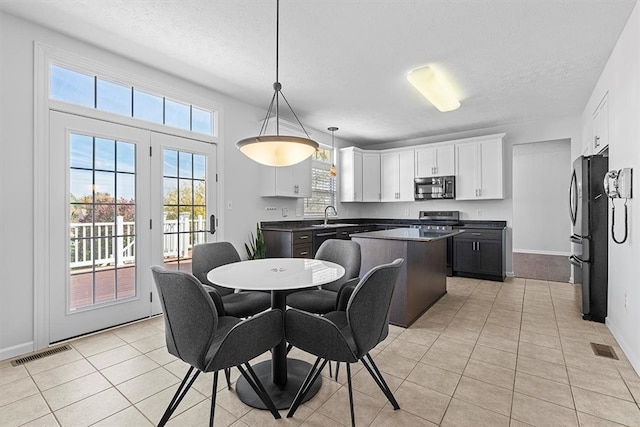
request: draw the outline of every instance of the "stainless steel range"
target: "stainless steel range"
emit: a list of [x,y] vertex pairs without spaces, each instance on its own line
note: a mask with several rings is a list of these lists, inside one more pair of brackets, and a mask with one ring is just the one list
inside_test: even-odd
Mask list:
[[[416,225],[415,227],[420,228],[421,232],[428,233],[434,233],[450,231],[456,226],[460,224],[459,217],[459,211],[420,211],[419,214],[420,225]],[[453,237],[449,237],[447,240],[447,272],[448,276],[453,276]]]
[[424,230],[445,231],[452,230],[454,225],[459,225],[459,211],[419,211],[419,218],[421,223],[419,227]]

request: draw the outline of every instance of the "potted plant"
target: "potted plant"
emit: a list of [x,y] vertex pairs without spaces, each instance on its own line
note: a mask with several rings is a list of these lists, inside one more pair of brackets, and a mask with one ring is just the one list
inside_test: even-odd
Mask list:
[[247,254],[249,260],[266,258],[266,247],[265,243],[264,236],[258,222],[256,225],[256,234],[250,233],[249,244],[245,243],[245,247]]

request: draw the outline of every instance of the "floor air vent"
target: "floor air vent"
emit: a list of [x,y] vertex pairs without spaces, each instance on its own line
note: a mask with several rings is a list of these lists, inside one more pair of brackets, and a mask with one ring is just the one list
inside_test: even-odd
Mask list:
[[67,345],[57,347],[48,349],[20,358],[11,361],[11,366],[17,366],[52,355],[62,352],[66,351],[71,350],[71,346]]
[[608,345],[593,343],[594,342],[590,343],[592,348],[595,355],[612,359],[618,360],[618,358],[615,352],[611,346]]

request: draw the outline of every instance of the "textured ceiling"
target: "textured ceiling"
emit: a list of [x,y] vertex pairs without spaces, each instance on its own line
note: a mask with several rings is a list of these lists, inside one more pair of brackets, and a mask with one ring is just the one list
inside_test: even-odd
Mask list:
[[[444,1],[282,0],[280,7],[280,77],[284,93],[305,125],[319,129],[338,125],[339,137],[360,145],[373,144],[489,127],[502,124],[580,114],[635,4],[636,0],[448,0]],[[228,94],[258,107],[266,108],[271,97],[275,71],[275,1],[257,0],[0,0],[0,10],[41,24]],[[449,76],[463,105],[459,110],[441,114],[406,82],[406,72],[426,64]]]

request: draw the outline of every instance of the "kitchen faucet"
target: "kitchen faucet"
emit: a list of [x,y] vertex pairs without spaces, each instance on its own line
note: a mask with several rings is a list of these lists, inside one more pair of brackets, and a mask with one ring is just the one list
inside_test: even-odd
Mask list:
[[329,208],[333,209],[334,212],[336,216],[338,215],[335,207],[331,205],[329,205],[325,208],[324,213],[324,225],[326,226],[328,222],[328,210]]

